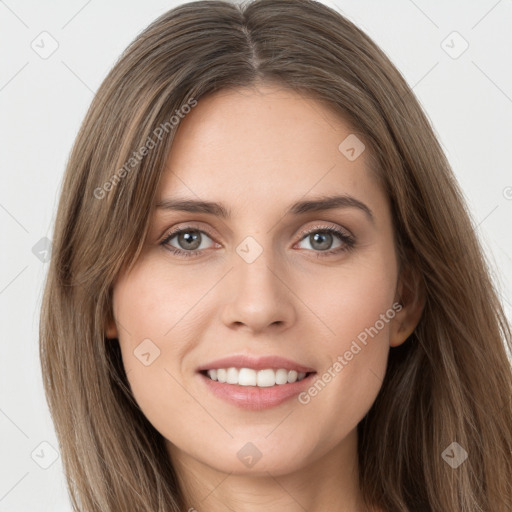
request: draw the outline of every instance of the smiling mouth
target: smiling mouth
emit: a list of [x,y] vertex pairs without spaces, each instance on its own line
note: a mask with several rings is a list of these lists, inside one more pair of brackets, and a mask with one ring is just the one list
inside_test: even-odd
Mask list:
[[249,368],[242,368],[231,367],[224,368],[205,370],[200,371],[201,374],[213,381],[237,386],[254,387],[264,388],[269,387],[281,386],[301,381],[316,372],[299,372],[294,370],[280,369],[270,369],[256,370]]

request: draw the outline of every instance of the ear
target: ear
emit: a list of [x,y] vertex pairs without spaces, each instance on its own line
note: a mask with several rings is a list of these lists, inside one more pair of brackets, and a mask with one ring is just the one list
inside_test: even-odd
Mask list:
[[118,332],[112,310],[112,307],[109,307],[107,318],[105,324],[105,337],[108,339],[117,339],[118,337]]
[[415,267],[408,264],[400,273],[395,296],[395,301],[402,305],[402,309],[400,309],[390,323],[390,346],[395,347],[403,344],[412,333],[418,324],[420,320],[426,301],[426,294],[419,270]]

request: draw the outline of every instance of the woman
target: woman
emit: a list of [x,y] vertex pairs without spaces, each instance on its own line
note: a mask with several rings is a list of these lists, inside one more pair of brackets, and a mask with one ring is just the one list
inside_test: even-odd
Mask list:
[[41,320],[41,356],[47,396],[60,444],[74,510],[101,511],[255,510],[424,511],[508,511],[512,509],[512,371],[505,347],[512,348],[510,328],[494,289],[462,195],[432,129],[408,85],[380,49],[364,33],[335,11],[317,2],[257,0],[242,6],[220,1],[190,2],[165,13],[135,39],[103,82],[84,121],[67,167],[59,206]]

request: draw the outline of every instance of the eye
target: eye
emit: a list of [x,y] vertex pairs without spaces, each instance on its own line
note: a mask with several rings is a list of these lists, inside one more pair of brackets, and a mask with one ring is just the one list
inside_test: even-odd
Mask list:
[[[317,257],[323,257],[351,250],[355,244],[355,240],[353,236],[337,228],[330,226],[315,226],[304,233],[301,242],[305,240],[309,243],[313,250],[317,253]],[[336,247],[332,248],[333,241],[337,238],[340,244]]]
[[[317,225],[305,232],[301,233],[302,237],[299,242],[307,241],[311,247],[310,250],[316,253],[317,257],[323,257],[351,250],[355,244],[355,240],[353,236],[346,232],[332,226],[321,225]],[[198,256],[208,248],[204,246],[205,238],[213,242],[212,238],[205,230],[192,226],[187,226],[174,230],[165,237],[160,244],[177,256],[182,257]],[[338,239],[338,246],[333,248],[332,245]],[[175,239],[177,246],[171,243]]]
[[[205,236],[211,240],[210,236],[204,231],[197,228],[189,226],[175,230],[166,236],[166,238],[160,243],[170,250],[174,254],[185,257],[199,255],[203,249],[204,251],[203,239]],[[180,246],[176,247],[169,243],[176,237],[176,243]]]

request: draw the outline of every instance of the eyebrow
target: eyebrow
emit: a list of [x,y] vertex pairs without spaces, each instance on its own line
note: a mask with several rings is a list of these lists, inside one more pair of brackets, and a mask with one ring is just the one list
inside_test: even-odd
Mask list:
[[[364,203],[352,196],[348,195],[336,195],[332,196],[324,196],[311,198],[307,200],[295,202],[286,211],[285,215],[301,215],[311,212],[317,212],[343,208],[357,208],[364,212],[371,222],[375,224],[375,219],[372,210]],[[156,208],[161,210],[184,211],[192,213],[203,213],[210,214],[225,219],[231,218],[231,211],[221,203],[208,201],[175,197],[177,198],[167,198],[156,203]]]

